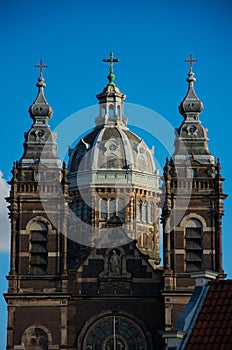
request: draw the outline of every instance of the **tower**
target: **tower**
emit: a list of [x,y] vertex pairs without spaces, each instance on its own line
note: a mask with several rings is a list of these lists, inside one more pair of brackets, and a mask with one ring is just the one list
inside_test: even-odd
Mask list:
[[[33,123],[29,131],[25,133],[24,152],[20,160],[15,163],[12,171],[11,190],[8,200],[11,223],[11,257],[10,272],[8,278],[8,292],[5,296],[8,306],[8,320],[7,349],[32,349],[48,349],[52,337],[54,344],[62,344],[62,334],[54,334],[54,330],[62,328],[65,316],[65,293],[67,289],[66,252],[66,237],[59,232],[67,230],[67,202],[63,200],[64,196],[68,201],[67,172],[65,167],[57,156],[56,134],[51,131],[48,122],[52,115],[52,110],[45,98],[44,93],[45,83],[42,73],[44,66],[40,61],[40,74],[37,85],[38,89],[37,97],[29,110]],[[52,324],[49,320],[53,318]]]
[[175,145],[175,151],[171,158],[166,160],[164,171],[163,198],[164,202],[162,213],[162,218],[164,230],[164,288],[166,328],[174,327],[176,318],[192,293],[194,282],[190,277],[190,272],[198,270],[211,270],[217,272],[220,278],[224,277],[222,265],[222,229],[223,201],[226,197],[222,189],[223,178],[220,173],[221,169],[220,162],[209,152],[207,131],[200,122],[199,116],[203,108],[203,104],[196,95],[194,88],[195,77],[192,69],[192,65],[194,61],[190,55],[190,59],[185,61],[190,62],[190,69],[187,80],[188,84],[188,92],[178,108],[184,119],[180,127],[176,130]]

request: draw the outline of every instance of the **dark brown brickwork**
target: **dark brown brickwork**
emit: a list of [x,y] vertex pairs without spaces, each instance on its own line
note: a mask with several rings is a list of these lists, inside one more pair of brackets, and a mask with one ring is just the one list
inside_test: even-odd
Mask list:
[[[176,134],[175,151],[164,167],[162,196],[159,186],[159,177],[154,164],[153,155],[143,141],[128,129],[121,109],[125,97],[116,85],[108,84],[97,97],[100,103],[100,114],[96,119],[96,127],[69,152],[70,161],[68,168],[58,159],[55,136],[47,124],[53,113],[44,96],[45,83],[41,73],[37,83],[38,95],[29,112],[34,124],[25,135],[24,153],[21,159],[15,163],[12,171],[11,190],[8,200],[11,223],[11,267],[8,279],[8,291],[5,295],[8,306],[7,350],[29,350],[33,346],[40,350],[104,350],[112,345],[113,329],[116,330],[117,341],[127,349],[146,350],[165,349],[159,331],[174,329],[176,319],[191,297],[195,282],[190,277],[190,272],[196,269],[208,269],[218,272],[219,278],[223,278],[221,237],[222,233],[223,199],[227,196],[223,194],[220,162],[209,153],[207,134],[198,117],[204,105],[196,96],[193,87],[194,78],[191,70],[188,77],[189,90],[180,107],[184,120]],[[164,266],[160,266],[159,241],[159,212],[162,207]],[[86,156],[83,169],[83,184],[79,185],[76,173],[84,155]],[[120,153],[113,160],[108,157],[112,150]],[[88,233],[89,227],[94,228],[94,235]],[[118,208],[120,201],[125,203],[123,209]],[[88,204],[82,197],[83,192],[88,198]],[[108,118],[108,113],[113,111],[113,116]],[[114,204],[113,213],[108,209]],[[130,159],[124,159],[127,152]],[[118,176],[124,180],[117,182]],[[100,161],[98,168],[93,167]]]

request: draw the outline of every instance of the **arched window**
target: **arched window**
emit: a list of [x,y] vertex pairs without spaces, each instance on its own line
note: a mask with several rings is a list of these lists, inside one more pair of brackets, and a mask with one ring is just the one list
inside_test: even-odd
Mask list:
[[138,202],[137,200],[136,207],[136,215],[137,221],[141,221],[142,219],[142,202],[140,199]]
[[105,112],[105,108],[103,106],[101,109],[101,116],[104,117],[106,113]]
[[118,217],[123,220],[124,220],[125,214],[125,203],[124,199],[120,198],[118,201]]
[[38,221],[31,226],[31,233],[30,240],[31,244],[30,255],[30,270],[31,274],[45,274],[47,271],[48,256],[47,245],[48,233],[48,229],[45,223]]
[[114,115],[114,107],[115,106],[111,105],[109,107],[109,118],[112,119],[113,119]]
[[154,204],[151,202],[148,207],[148,223],[153,223],[154,221]]
[[202,223],[197,219],[193,218],[189,220],[188,221],[185,228],[185,235],[186,255],[186,271],[188,272],[202,269]]
[[108,209],[107,206],[107,199],[103,198],[101,201],[100,210],[100,217],[102,220],[106,220],[107,218]]
[[115,216],[116,214],[116,202],[114,198],[111,198],[109,204],[109,216],[110,218]]
[[48,334],[42,329],[38,327],[34,327],[36,328],[31,329],[25,337],[25,349],[28,350],[48,350],[48,342],[49,344]]
[[145,201],[142,205],[142,222],[147,222],[147,215],[148,203]]
[[82,220],[86,222],[88,219],[88,205],[85,203],[84,202],[82,209]]
[[78,202],[77,205],[77,217],[81,219],[82,215],[82,205],[83,203],[82,202]]
[[[120,350],[139,349],[143,350],[148,349],[147,341],[144,332],[138,324],[134,321],[125,316],[119,315],[108,315],[99,319],[92,324],[85,332],[81,331],[82,339],[80,335],[78,342],[80,349],[92,350],[96,350],[100,349],[105,350],[115,349]],[[112,331],[115,328],[115,336]],[[150,349],[155,347],[149,346],[149,350]]]

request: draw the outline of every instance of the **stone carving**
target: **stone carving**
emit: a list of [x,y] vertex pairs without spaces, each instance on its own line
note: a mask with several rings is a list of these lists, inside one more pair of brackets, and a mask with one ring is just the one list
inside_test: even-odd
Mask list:
[[113,279],[117,280],[119,277],[122,278],[131,278],[131,274],[127,272],[126,267],[126,258],[124,250],[120,247],[121,248],[117,247],[117,249],[107,249],[105,253],[104,260],[104,271],[101,272],[99,276],[100,279],[109,280],[112,282]]
[[122,272],[121,262],[121,258],[119,254],[115,251],[117,250],[113,250],[112,254],[109,260],[109,269],[110,275],[115,276],[120,276]]
[[189,126],[185,126],[183,129],[186,133],[188,135],[197,136],[198,132],[198,130],[196,126],[197,125],[187,125]]
[[26,338],[26,349],[29,350],[35,349],[38,350],[47,350],[48,348],[48,336],[45,331],[39,328],[36,328],[30,332]]
[[44,141],[45,139],[45,131],[42,129],[37,129],[35,132],[35,140],[41,142],[39,141]]

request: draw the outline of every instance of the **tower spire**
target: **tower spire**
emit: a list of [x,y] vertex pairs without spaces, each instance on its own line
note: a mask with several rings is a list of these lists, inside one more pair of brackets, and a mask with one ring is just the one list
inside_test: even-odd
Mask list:
[[188,63],[189,63],[190,68],[187,79],[185,80],[189,83],[188,91],[184,99],[181,103],[179,107],[179,113],[183,115],[185,119],[188,119],[193,117],[194,119],[198,119],[198,115],[200,114],[204,107],[203,103],[200,100],[197,96],[194,89],[194,83],[196,80],[195,76],[194,78],[193,68],[192,70],[193,63],[197,62],[197,60],[193,58],[192,54],[190,54],[189,58],[184,61]]
[[38,81],[36,85],[38,88],[38,93],[36,98],[32,105],[30,106],[29,111],[31,117],[34,121],[38,121],[38,120],[42,121],[46,123],[51,117],[53,112],[51,107],[49,105],[44,95],[44,89],[46,86],[45,81],[42,74],[44,69],[48,67],[49,66],[44,65],[42,61],[43,60],[40,60],[39,65],[35,65],[34,68],[39,68],[40,72],[40,77],[39,75]]

